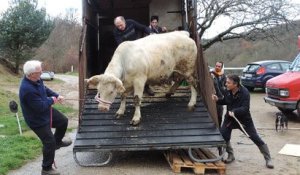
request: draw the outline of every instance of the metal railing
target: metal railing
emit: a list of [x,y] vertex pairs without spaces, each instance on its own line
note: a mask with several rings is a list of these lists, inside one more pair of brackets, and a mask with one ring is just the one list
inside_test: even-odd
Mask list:
[[242,70],[243,72],[244,67],[224,67],[225,74],[233,74],[242,75]]

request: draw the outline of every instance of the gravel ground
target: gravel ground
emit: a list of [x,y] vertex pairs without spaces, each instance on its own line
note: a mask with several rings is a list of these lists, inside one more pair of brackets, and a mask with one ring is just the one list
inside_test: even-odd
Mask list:
[[[251,111],[254,122],[262,139],[268,144],[275,165],[275,169],[266,169],[263,157],[256,146],[238,130],[234,130],[232,137],[232,142],[236,158],[235,162],[226,166],[226,174],[231,175],[251,174],[260,175],[272,174],[273,175],[300,175],[300,158],[278,154],[281,149],[286,143],[295,144],[300,144],[300,118],[293,114],[289,116],[289,130],[282,132],[277,132],[274,130],[275,114],[279,110],[263,102],[264,92],[255,92],[251,94]],[[111,175],[170,175],[174,174],[169,165],[163,156],[162,152],[157,151],[139,152],[130,152],[116,153],[111,165],[104,167],[84,167],[80,166],[75,162],[73,157],[72,146],[66,148],[62,148],[57,151],[55,160],[58,168],[62,175],[88,175],[92,174]],[[58,91],[67,98],[78,98],[78,87],[77,78],[73,76],[63,76],[65,77],[55,76],[66,81],[63,86],[51,87]],[[19,169],[10,172],[9,175],[35,175],[40,174],[42,157],[40,157],[28,163]],[[193,170],[185,169],[179,174],[193,174]],[[74,141],[76,132],[75,130],[67,135]],[[74,103],[75,107],[79,102],[67,102]],[[77,124],[75,119],[73,125]]]

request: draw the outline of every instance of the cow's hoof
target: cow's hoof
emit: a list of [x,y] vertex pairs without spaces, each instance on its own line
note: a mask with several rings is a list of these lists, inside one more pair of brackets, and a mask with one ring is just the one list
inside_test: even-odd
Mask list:
[[118,119],[124,116],[124,114],[115,114],[116,118]]
[[195,106],[188,106],[188,111],[192,112],[193,111],[195,110]]
[[169,98],[173,95],[175,94],[173,93],[166,93],[165,97],[168,98]]
[[134,126],[138,125],[140,122],[140,120],[131,120],[130,124]]

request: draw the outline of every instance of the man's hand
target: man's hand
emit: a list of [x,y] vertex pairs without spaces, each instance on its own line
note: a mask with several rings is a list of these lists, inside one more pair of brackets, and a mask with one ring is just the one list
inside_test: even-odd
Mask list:
[[216,102],[217,100],[218,102],[218,96],[217,96],[214,94],[212,94],[212,100]]
[[234,117],[234,112],[230,111],[228,111],[228,113],[230,117]]
[[54,96],[50,97],[53,99],[53,104],[54,104],[58,103],[58,99]]
[[62,103],[64,101],[64,97],[60,95],[57,97],[57,101],[60,103]]

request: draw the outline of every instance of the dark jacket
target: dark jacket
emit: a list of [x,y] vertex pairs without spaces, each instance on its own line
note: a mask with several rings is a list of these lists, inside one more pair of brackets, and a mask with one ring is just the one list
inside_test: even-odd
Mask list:
[[138,39],[138,31],[148,34],[150,34],[151,33],[149,28],[148,27],[137,22],[133,20],[129,19],[127,19],[126,22],[126,27],[124,31],[118,30],[120,29],[115,28],[113,32],[114,34],[115,39],[118,45],[124,41],[132,41]]
[[157,33],[155,34],[164,33],[162,30],[162,28],[158,26],[157,29],[152,27],[150,24],[149,28],[151,33]]
[[30,80],[26,77],[24,77],[21,82],[19,93],[20,103],[22,110],[23,115],[25,120],[27,124],[30,128],[36,128],[41,127],[46,125],[50,125],[50,107],[54,102],[52,98],[51,97],[53,96],[58,97],[58,94],[54,92],[45,86],[44,85],[42,80],[40,80],[36,82],[34,82]]
[[227,110],[225,116],[224,125],[227,126],[231,125],[233,123],[237,126],[235,121],[234,118],[230,117],[228,113],[228,111],[230,111],[234,112],[235,116],[240,122],[246,126],[252,120],[250,112],[250,95],[248,91],[245,87],[241,86],[240,86],[238,91],[234,96],[231,91],[226,90],[225,95],[224,93],[224,98],[217,101],[217,104],[224,105],[228,106],[227,107]]
[[226,84],[226,78],[225,74],[219,75],[215,72],[213,71],[211,71],[211,74],[214,81],[214,86],[216,91],[216,95],[220,98],[222,98],[224,96],[226,89],[225,82]]

